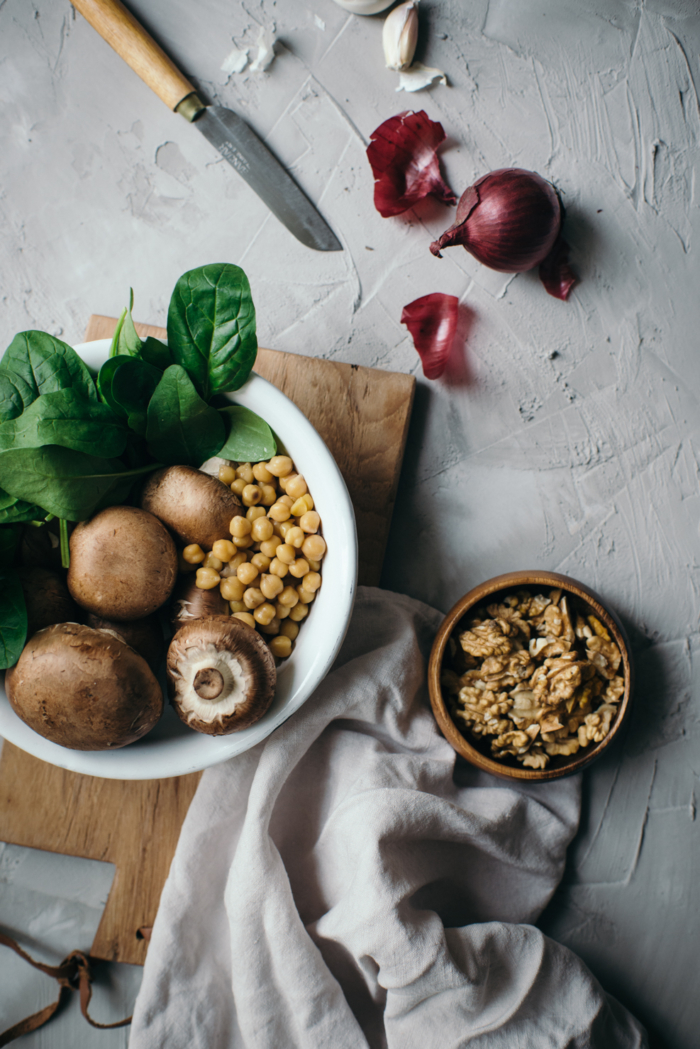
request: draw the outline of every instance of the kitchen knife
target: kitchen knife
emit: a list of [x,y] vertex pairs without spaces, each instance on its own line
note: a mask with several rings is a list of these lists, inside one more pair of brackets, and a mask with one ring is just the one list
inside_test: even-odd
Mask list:
[[119,0],[72,0],[73,5],[105,40],[169,108],[180,114],[193,124],[248,183],[278,219],[306,246],[321,251],[342,250],[342,246],[326,222],[279,162],[245,121],[233,112],[218,106],[207,106],[199,97],[194,87]]

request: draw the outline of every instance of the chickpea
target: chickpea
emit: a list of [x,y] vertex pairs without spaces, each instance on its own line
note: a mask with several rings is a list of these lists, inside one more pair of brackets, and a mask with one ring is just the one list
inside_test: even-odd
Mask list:
[[247,484],[243,490],[241,497],[243,504],[248,507],[257,505],[262,500],[262,491],[259,486],[252,484]]
[[234,480],[230,486],[231,490],[234,494],[240,498],[245,487],[246,487],[246,483],[243,478],[237,477],[235,481]]
[[234,617],[245,623],[251,628],[255,629],[256,625],[255,621],[252,614],[241,612],[237,612],[239,613],[234,613]]
[[244,563],[248,560],[248,556],[243,550],[239,550],[220,573],[222,578],[226,578],[237,575],[237,570],[239,565]]
[[258,587],[250,587],[245,590],[243,597],[243,601],[247,608],[251,610],[255,609],[265,602],[264,596]]
[[265,509],[261,505],[257,506],[253,506],[249,507],[246,513],[246,517],[252,524],[259,518],[265,518],[266,514]]
[[292,575],[297,578],[305,578],[309,571],[309,567],[308,563],[305,559],[301,558],[291,562],[289,570]]
[[311,571],[318,573],[321,567],[321,560],[315,560],[307,556],[307,558]]
[[272,622],[275,617],[275,606],[270,603],[266,602],[257,606],[254,613],[254,617],[257,623],[267,626]]
[[258,577],[259,571],[256,566],[248,562],[242,564],[238,567],[237,574],[238,579],[245,585],[248,586]]
[[200,589],[211,589],[218,585],[220,581],[220,577],[217,571],[210,567],[203,567],[196,570],[196,586]]
[[269,635],[277,636],[279,632],[280,622],[279,618],[275,617],[268,625],[259,624],[260,632]]
[[286,492],[287,485],[292,476],[294,475],[290,473],[289,475],[283,476],[279,478],[277,482],[280,490],[284,493]]
[[291,508],[292,514],[296,517],[300,517],[308,512],[308,506],[306,501],[302,496],[294,502]]
[[262,483],[261,485],[262,497],[261,501],[263,506],[272,506],[275,502],[277,498],[277,493],[275,487],[271,485]]
[[272,574],[262,574],[260,582],[260,589],[266,599],[271,600],[277,597],[284,589],[284,585],[279,576]]
[[206,555],[205,553],[198,544],[190,544],[183,549],[182,554],[184,561],[192,565],[201,563],[205,559]]
[[250,559],[252,564],[256,566],[261,573],[267,570],[271,563],[271,558],[259,552],[258,552]]
[[290,515],[290,508],[284,503],[277,501],[270,508],[267,516],[280,523],[289,519]]
[[295,525],[288,529],[285,536],[285,542],[290,545],[296,548],[300,548],[305,538],[305,534],[301,528]]
[[301,602],[299,602],[296,606],[292,607],[289,618],[296,622],[300,622],[308,615],[309,609],[309,605]]
[[225,539],[215,541],[212,548],[212,554],[223,563],[228,563],[236,555],[236,549],[233,543],[226,539]]
[[283,477],[291,473],[293,466],[292,460],[288,456],[280,455],[276,455],[268,462],[267,467],[269,473],[278,478]]
[[255,542],[261,542],[269,540],[273,534],[273,526],[271,521],[266,517],[263,509],[260,507],[256,508],[264,515],[254,520],[252,526],[251,534]]
[[250,535],[248,535],[243,537],[233,536],[232,537],[233,542],[236,547],[243,550],[250,548],[253,544],[253,541]]
[[248,611],[247,607],[243,600],[237,600],[233,601],[229,601],[229,605],[231,613],[244,612]]
[[253,469],[251,463],[241,463],[237,469],[237,476],[244,479],[247,485],[253,483],[254,479]]
[[281,523],[273,520],[273,535],[280,536],[283,541],[284,534],[282,528]]
[[305,540],[301,548],[303,553],[306,558],[316,561],[320,561],[323,557],[326,551],[326,545],[325,541],[321,536],[315,535],[309,535]]
[[296,522],[294,522],[291,518],[287,520],[279,523],[279,532],[286,543],[286,538],[289,532],[296,526]]
[[286,636],[279,634],[273,638],[269,644],[270,650],[274,656],[281,659],[286,658],[291,654],[292,648],[292,641]]
[[279,536],[273,535],[267,540],[262,541],[260,545],[261,552],[267,556],[274,557],[278,546],[282,544],[282,540]]
[[296,553],[295,548],[285,542],[276,549],[276,558],[286,564],[290,566],[295,559]]
[[315,593],[320,588],[322,580],[320,574],[316,571],[311,571],[306,575],[304,576],[303,585],[306,590]]
[[223,598],[230,602],[242,601],[243,597],[245,586],[238,577],[229,577],[221,580],[220,587],[220,591]]
[[277,602],[276,607],[276,616],[279,620],[283,620],[288,617],[291,610],[289,605],[282,605]]
[[253,465],[252,470],[255,479],[259,482],[266,484],[274,483],[274,475],[269,472],[265,463],[264,462],[260,462]]
[[269,573],[275,575],[283,579],[287,574],[290,566],[276,557],[274,557],[269,567]]
[[297,638],[299,631],[299,626],[297,622],[289,620],[281,624],[280,633],[284,636],[288,637],[292,642]]
[[230,486],[236,478],[236,469],[232,466],[227,464],[223,464],[219,467],[218,474],[218,479],[225,484]]
[[307,509],[310,511],[314,509],[314,501],[312,497],[309,493],[307,493],[301,497],[307,505]]
[[288,495],[285,494],[278,497],[278,502],[286,504],[290,509],[293,504],[292,498]]
[[304,604],[310,604],[314,599],[316,595],[315,592],[309,591],[302,585],[297,585],[296,590],[300,601]]
[[230,523],[230,532],[234,538],[243,538],[251,534],[252,526],[251,522],[245,516],[235,516]]
[[320,517],[316,511],[309,511],[302,515],[299,520],[299,526],[307,533],[316,533],[320,525]]
[[308,487],[304,477],[299,473],[288,478],[285,489],[285,493],[291,497],[293,501],[306,494]]
[[286,586],[279,595],[278,602],[283,605],[286,605],[292,608],[298,603],[299,597],[295,589],[290,586]]
[[202,563],[202,567],[207,568],[212,568],[219,573],[223,567],[223,562],[212,553],[214,552],[209,552]]

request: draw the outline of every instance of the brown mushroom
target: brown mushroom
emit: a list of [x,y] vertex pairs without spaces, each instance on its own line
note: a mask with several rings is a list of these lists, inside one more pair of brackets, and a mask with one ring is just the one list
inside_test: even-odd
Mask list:
[[157,517],[181,539],[184,544],[196,543],[209,550],[217,540],[229,537],[229,523],[234,516],[245,516],[246,509],[226,484],[190,466],[170,466],[153,473],[144,486],[141,497],[141,507]]
[[35,731],[55,743],[77,750],[101,750],[122,747],[140,738],[155,725],[162,713],[163,699],[161,688],[143,657],[110,633],[74,623],[64,623],[49,627],[35,634],[26,645],[18,662],[6,675],[6,691],[15,713]]
[[170,697],[178,716],[194,730],[212,735],[228,734],[249,727],[266,713],[273,699],[276,680],[274,659],[262,636],[235,617],[214,616],[191,621],[182,626],[173,639],[168,651],[167,664]]
[[176,631],[185,623],[195,619],[207,618],[213,616],[227,616],[229,612],[229,604],[222,596],[218,586],[207,590],[201,589],[196,585],[196,580],[191,576],[185,576],[180,577],[173,593],[172,604],[173,613],[171,619],[172,626]]
[[78,609],[69,592],[64,577],[59,572],[43,567],[36,566],[31,568],[21,567],[16,570],[23,590],[27,612],[28,626],[27,636],[31,637],[35,632],[53,624],[77,620],[79,616]]
[[71,562],[67,582],[70,593],[79,605],[95,615],[121,622],[143,618],[156,610],[169,598],[177,579],[177,553],[174,541],[162,523],[154,516],[141,509],[120,505],[103,510],[92,519],[77,526],[70,539]]
[[162,628],[157,615],[153,614],[142,619],[126,622],[118,622],[106,619],[89,613],[87,617],[87,624],[94,629],[111,631],[116,634],[128,645],[141,655],[149,665],[156,674],[165,648],[165,641]]

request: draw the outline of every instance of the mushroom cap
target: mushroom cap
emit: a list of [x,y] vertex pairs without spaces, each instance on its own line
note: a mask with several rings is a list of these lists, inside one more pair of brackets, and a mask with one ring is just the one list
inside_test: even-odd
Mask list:
[[275,659],[260,635],[240,620],[229,616],[212,616],[204,619],[192,620],[181,627],[170,644],[167,659],[168,684],[171,700],[179,717],[192,729],[212,735],[228,734],[249,727],[266,713],[273,699],[276,682]]
[[69,592],[63,575],[56,571],[38,565],[33,567],[19,567],[17,573],[24,593],[28,622],[28,638],[37,631],[54,624],[76,620],[79,616],[79,611]]
[[6,691],[15,713],[36,732],[55,743],[76,750],[101,750],[122,747],[140,738],[156,724],[163,710],[163,695],[159,684],[143,657],[110,633],[74,623],[62,623],[41,630],[27,643],[18,662],[6,676]]
[[162,523],[155,516],[135,507],[121,505],[107,508],[88,521],[78,524],[70,539],[71,561],[67,581],[70,594],[80,606],[101,617],[121,622],[143,618],[156,610],[169,598],[177,579],[177,553],[174,541]]
[[128,645],[142,656],[146,661],[155,674],[165,649],[165,641],[162,627],[157,615],[153,614],[142,619],[125,622],[117,622],[89,613],[87,617],[87,625],[97,630],[109,630],[116,634]]
[[140,502],[143,509],[156,516],[186,544],[196,543],[209,550],[217,540],[230,537],[229,525],[231,518],[245,514],[245,509],[229,487],[218,479],[189,466],[169,466],[151,474],[143,488]]
[[222,596],[218,586],[207,590],[201,589],[196,585],[196,578],[192,575],[182,575],[179,579],[174,590],[172,600],[172,613],[171,622],[173,630],[177,631],[185,623],[195,619],[206,618],[213,616],[229,616],[229,604]]

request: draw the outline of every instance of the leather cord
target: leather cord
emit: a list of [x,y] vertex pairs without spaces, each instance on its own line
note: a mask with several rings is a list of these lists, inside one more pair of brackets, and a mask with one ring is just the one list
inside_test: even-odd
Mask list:
[[95,1028],[108,1029],[124,1026],[131,1022],[131,1017],[114,1023],[106,1024],[99,1023],[90,1017],[88,1009],[92,994],[90,960],[82,951],[73,951],[56,967],[35,961],[13,939],[0,931],[0,944],[9,948],[35,968],[58,981],[60,987],[58,998],[54,1002],[14,1025],[0,1035],[0,1049],[20,1036],[36,1030],[52,1018],[64,1002],[72,989],[79,989],[81,1012],[86,1020]]

